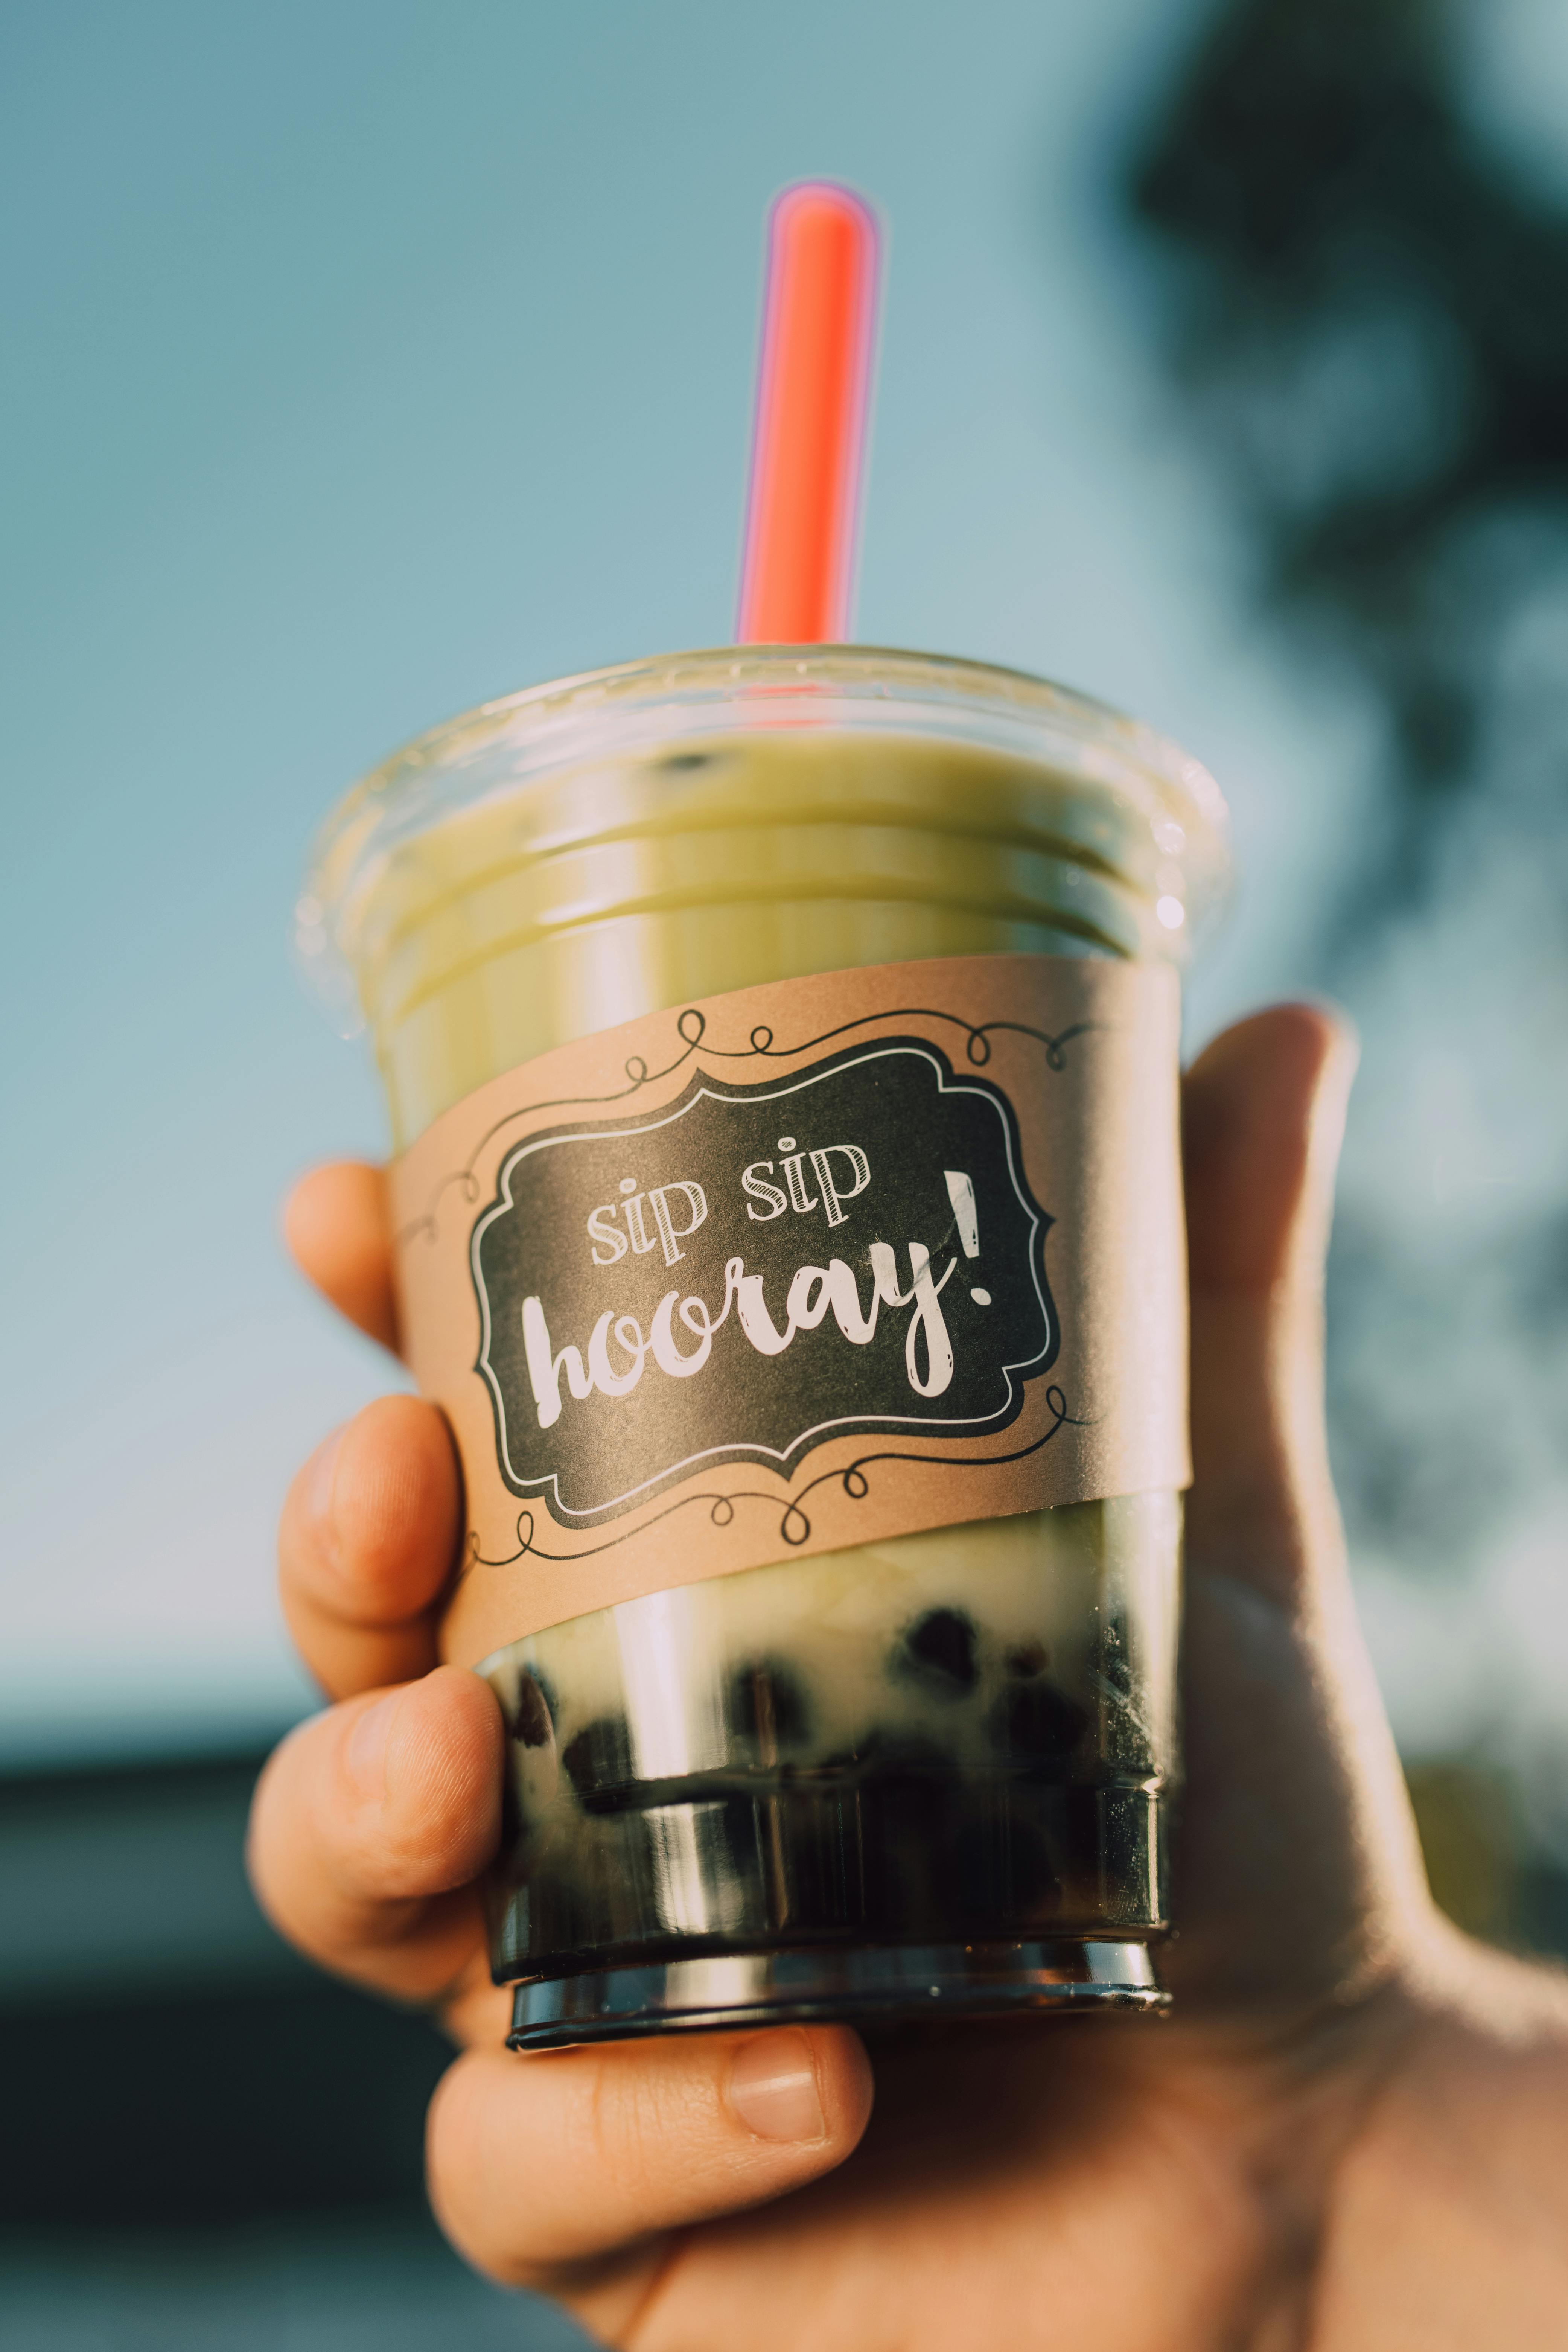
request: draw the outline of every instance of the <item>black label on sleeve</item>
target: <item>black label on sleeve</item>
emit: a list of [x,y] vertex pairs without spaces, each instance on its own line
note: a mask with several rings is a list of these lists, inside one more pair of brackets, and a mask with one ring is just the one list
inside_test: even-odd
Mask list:
[[1005,1429],[1022,1411],[1026,1382],[1049,1370],[1059,1346],[1044,1257],[1050,1218],[1029,1193],[1011,1103],[995,1086],[955,1071],[935,1045],[890,1036],[755,1087],[731,1086],[706,1076],[660,1111],[536,1132],[501,1161],[495,1197],[474,1226],[469,1255],[482,1330],[479,1365],[492,1399],[499,1468],[513,1495],[542,1498],[556,1522],[581,1527],[612,1519],[692,1473],[723,1460],[757,1461],[786,1474],[807,1448],[837,1435],[914,1430],[961,1439]]

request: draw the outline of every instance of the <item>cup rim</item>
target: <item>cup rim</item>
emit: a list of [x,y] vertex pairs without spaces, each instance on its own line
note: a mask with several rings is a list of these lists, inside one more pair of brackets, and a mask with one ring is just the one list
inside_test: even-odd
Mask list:
[[317,831],[293,926],[296,963],[342,1027],[359,1027],[344,918],[385,856],[465,802],[463,776],[502,744],[514,752],[504,779],[480,785],[474,801],[617,751],[654,751],[659,740],[735,726],[749,688],[767,688],[770,723],[786,715],[789,690],[797,693],[805,718],[816,693],[837,691],[844,698],[830,724],[875,731],[897,734],[900,707],[927,730],[984,741],[973,722],[989,720],[994,743],[1039,755],[1052,740],[1087,781],[1141,804],[1152,822],[1166,815],[1184,825],[1189,908],[1205,931],[1228,893],[1231,871],[1226,803],[1209,771],[1171,739],[1100,698],[1018,668],[913,649],[857,645],[719,646],[650,656],[532,684],[479,704],[414,736],[353,784]]

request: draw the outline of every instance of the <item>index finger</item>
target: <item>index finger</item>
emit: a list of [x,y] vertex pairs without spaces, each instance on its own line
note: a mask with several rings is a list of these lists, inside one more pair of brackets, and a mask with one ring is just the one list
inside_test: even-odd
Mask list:
[[305,1276],[351,1322],[395,1353],[398,1348],[397,1318],[392,1276],[392,1233],[384,1171],[370,1163],[347,1160],[323,1165],[300,1179],[283,1206],[282,1223],[285,1243]]

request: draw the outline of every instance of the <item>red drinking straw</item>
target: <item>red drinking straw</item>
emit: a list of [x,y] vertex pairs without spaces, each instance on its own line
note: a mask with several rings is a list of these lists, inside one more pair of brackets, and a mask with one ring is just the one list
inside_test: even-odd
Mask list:
[[873,365],[880,238],[876,216],[863,198],[835,184],[805,182],[784,189],[771,208],[766,289],[738,625],[738,643],[839,643],[848,635],[858,534],[859,494]]

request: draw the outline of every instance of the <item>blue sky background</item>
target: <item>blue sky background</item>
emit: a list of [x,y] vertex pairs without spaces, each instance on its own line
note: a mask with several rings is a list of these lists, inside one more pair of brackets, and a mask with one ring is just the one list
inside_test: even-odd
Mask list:
[[[1246,882],[1229,933],[1194,989],[1194,1030],[1310,976],[1322,912],[1373,805],[1379,720],[1288,668],[1249,620],[1242,561],[1155,373],[1139,317],[1152,284],[1114,215],[1117,146],[1197,18],[1191,0],[799,1],[788,11],[708,0],[553,7],[471,0],[276,0],[266,7],[75,0],[9,11],[0,38],[0,233],[9,324],[0,372],[1,636],[6,896],[0,1229],[6,1330],[0,1423],[0,1751],[171,1745],[278,1723],[307,1703],[271,1600],[271,1528],[291,1466],[325,1429],[387,1382],[386,1367],[303,1294],[276,1246],[276,1200],[302,1165],[384,1140],[372,1076],[303,996],[286,959],[287,921],[310,831],[348,782],[406,736],[491,694],[572,669],[726,636],[731,626],[765,205],[783,181],[821,172],[854,181],[885,209],[893,231],[858,623],[862,638],[967,653],[1052,674],[1139,712],[1205,758],[1231,796]],[[1477,93],[1563,174],[1564,33],[1542,0],[1499,0],[1478,53]]]

